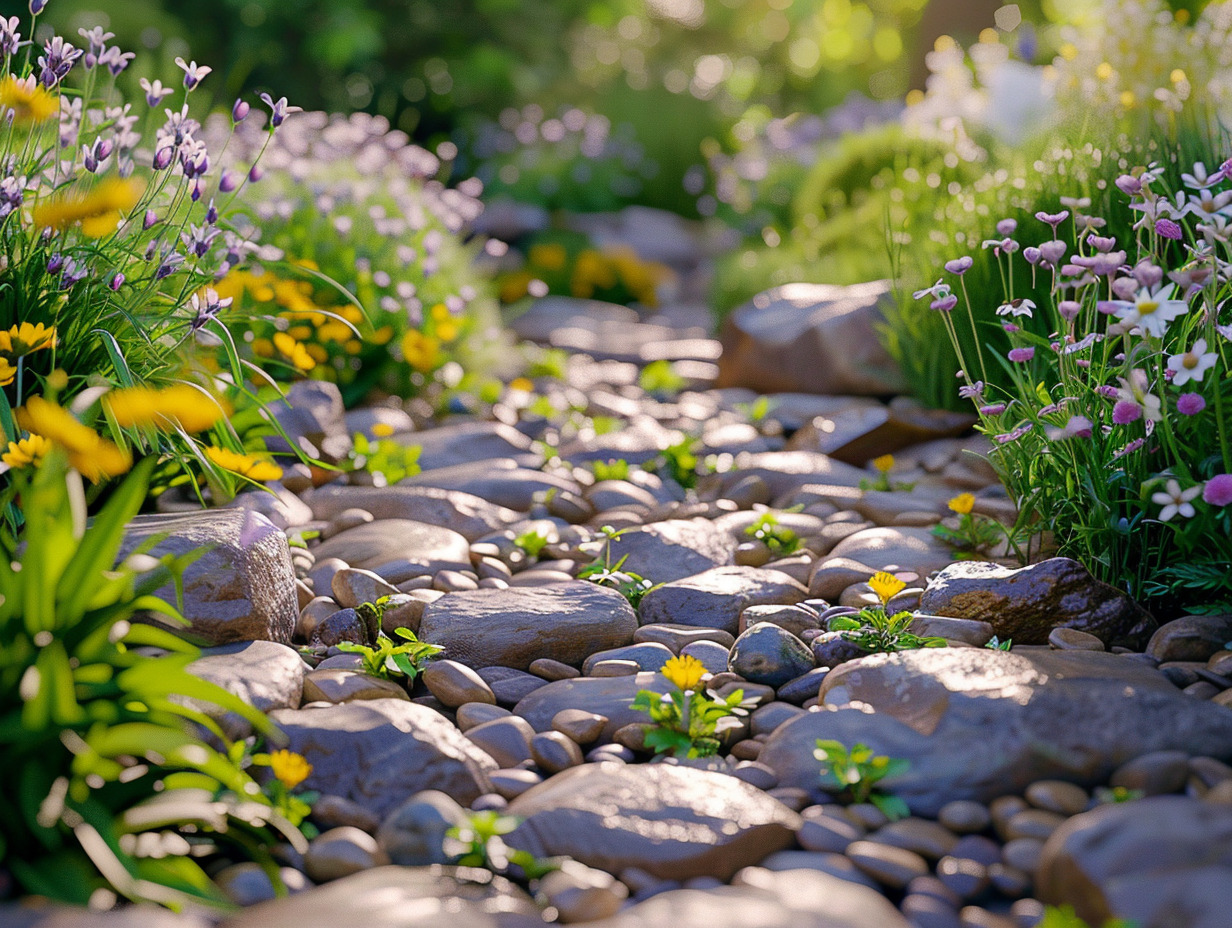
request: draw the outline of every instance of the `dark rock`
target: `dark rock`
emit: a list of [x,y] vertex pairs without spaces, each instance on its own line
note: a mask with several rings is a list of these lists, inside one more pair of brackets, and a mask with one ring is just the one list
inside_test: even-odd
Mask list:
[[1190,661],[1205,661],[1232,642],[1232,615],[1193,615],[1179,618],[1163,625],[1155,632],[1147,646],[1146,653],[1161,662]]
[[930,581],[920,601],[921,612],[988,621],[1000,639],[1012,638],[1015,644],[1046,644],[1051,631],[1060,626],[1090,633],[1107,644],[1140,648],[1157,628],[1152,617],[1125,594],[1093,578],[1079,562],[1066,558],[1052,558],[1017,570],[986,562],[958,562],[948,567]]
[[768,623],[758,623],[740,635],[731,649],[727,668],[752,682],[777,688],[814,668],[813,652],[803,641],[779,626]]

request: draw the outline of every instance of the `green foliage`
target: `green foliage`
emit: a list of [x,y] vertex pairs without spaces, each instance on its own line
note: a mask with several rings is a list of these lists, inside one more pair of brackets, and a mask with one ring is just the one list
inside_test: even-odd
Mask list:
[[958,526],[952,527],[939,523],[932,528],[932,534],[959,550],[961,558],[963,553],[972,556],[979,552],[987,552],[1006,537],[1006,531],[997,521],[970,513],[959,513],[958,518]]
[[352,449],[348,453],[348,463],[352,471],[364,471],[372,475],[374,486],[390,486],[398,483],[404,478],[418,474],[421,470],[418,461],[423,449],[421,445],[406,445],[388,438],[381,438],[371,441],[362,433],[356,433],[353,437]]
[[987,641],[983,647],[993,650],[1006,651],[1010,651],[1012,647],[1012,639],[1001,640],[995,635]]
[[513,542],[519,548],[532,560],[537,559],[544,548],[549,542],[549,535],[541,529],[531,528],[514,538]]
[[454,857],[456,866],[482,868],[497,874],[528,881],[537,880],[561,866],[557,859],[541,860],[528,851],[509,847],[502,837],[514,830],[521,821],[515,816],[501,815],[492,809],[469,813],[465,824],[449,828],[446,837],[446,850]]
[[1143,798],[1145,794],[1144,790],[1130,788],[1122,786],[1113,787],[1101,786],[1094,789],[1094,795],[1097,801],[1106,804],[1114,803],[1116,804],[1133,801]]
[[609,480],[625,480],[629,477],[630,467],[629,462],[623,459],[611,459],[607,461],[592,461],[587,465],[594,475],[597,482]]
[[[257,860],[280,886],[268,848],[283,839],[304,850],[303,836],[277,811],[233,758],[201,740],[189,723],[201,726],[226,743],[219,726],[185,699],[211,703],[247,718],[260,732],[271,732],[268,720],[236,697],[187,671],[200,651],[164,629],[131,621],[137,611],[157,612],[164,623],[179,624],[179,613],[154,595],[184,563],[137,554],[113,570],[126,525],[144,499],[151,462],[144,462],[120,485],[87,528],[79,475],[68,471],[61,453],[54,450],[36,471],[16,475],[26,523],[22,538],[4,537],[0,563],[0,822],[0,865],[11,872],[24,892],[84,905],[96,889],[108,889],[125,898],[179,908],[193,903],[226,908],[227,900],[206,874],[212,853]],[[159,648],[165,656],[145,656],[138,649]]]
[[664,448],[651,464],[646,465],[646,469],[664,473],[685,489],[696,488],[700,467],[702,463],[697,453],[700,447],[700,440],[691,436],[685,436],[682,440]]
[[628,529],[618,531],[609,526],[602,526],[601,531],[605,538],[602,553],[595,561],[578,571],[577,578],[587,580],[597,584],[611,588],[622,594],[636,611],[642,599],[648,592],[663,584],[656,584],[635,572],[621,569],[628,556],[624,555],[613,564],[612,559],[612,546]]
[[641,389],[649,393],[659,395],[673,395],[680,392],[687,384],[687,380],[677,372],[669,360],[659,359],[651,362],[644,367],[639,374],[638,383]]
[[1045,908],[1043,917],[1037,924],[1036,928],[1136,928],[1137,923],[1130,920],[1117,918],[1108,919],[1099,926],[1093,926],[1079,917],[1071,905],[1064,905],[1059,907],[1049,906]]
[[774,558],[787,556],[795,552],[800,547],[800,539],[794,530],[780,524],[777,515],[770,510],[762,513],[756,521],[744,530],[744,534],[765,544]]
[[394,634],[405,641],[400,645],[382,632],[377,632],[373,646],[341,641],[337,646],[340,650],[361,655],[363,672],[384,679],[390,680],[400,677],[411,683],[431,659],[443,651],[443,647],[418,640],[411,630],[399,627],[394,629]]
[[849,749],[837,740],[817,739],[814,757],[822,763],[822,781],[825,788],[837,790],[840,796],[853,803],[871,802],[892,821],[910,815],[910,810],[904,800],[885,792],[879,781],[901,775],[910,766],[906,759],[895,759],[882,755],[874,755],[873,750],[863,743],[857,743]]
[[844,638],[871,652],[885,653],[931,647],[946,647],[945,639],[931,636],[921,637],[908,631],[915,617],[913,613],[905,610],[890,616],[883,607],[866,607],[855,615],[840,615],[830,618],[828,624],[831,631],[841,632]]

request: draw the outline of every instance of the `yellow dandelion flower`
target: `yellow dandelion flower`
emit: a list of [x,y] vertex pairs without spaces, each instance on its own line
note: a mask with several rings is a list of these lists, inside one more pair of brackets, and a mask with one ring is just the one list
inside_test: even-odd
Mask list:
[[110,391],[102,402],[121,427],[153,425],[161,428],[178,427],[189,433],[200,432],[213,426],[228,412],[221,404],[207,393],[189,384],[176,384],[161,390],[145,387],[137,387]]
[[0,456],[0,461],[14,468],[18,468],[38,465],[51,447],[51,443],[43,436],[33,434],[16,442],[9,442],[7,451]]
[[401,347],[405,361],[415,370],[425,373],[432,371],[437,367],[440,361],[439,343],[433,338],[425,335],[417,330],[411,329],[404,334],[401,341]]
[[1098,79],[1102,81],[1108,81],[1114,76],[1115,72],[1113,67],[1109,62],[1105,61],[1099,64],[1095,70],[1095,74]]
[[274,348],[273,344],[269,339],[261,338],[253,339],[252,348],[254,355],[264,358],[269,358],[273,356],[274,352]]
[[962,493],[949,500],[948,507],[954,512],[961,515],[969,514],[973,509],[975,502],[975,496],[970,493]]
[[394,334],[393,326],[385,325],[375,330],[370,339],[373,344],[378,346],[387,344],[392,338]]
[[219,467],[239,474],[257,482],[280,479],[283,474],[282,468],[266,459],[251,455],[238,453],[214,446],[208,446],[203,449],[206,456]]
[[895,460],[892,454],[885,454],[872,460],[873,467],[879,472],[883,474],[887,474],[895,467]]
[[60,110],[59,98],[40,86],[33,75],[20,80],[11,74],[0,80],[0,108],[8,108],[15,112],[14,120],[18,123],[36,123],[43,122],[57,115]]
[[311,371],[317,363],[304,345],[298,342],[285,332],[276,332],[273,336],[273,347],[297,369],[304,372]]
[[382,422],[373,424],[371,431],[374,437],[383,438],[393,435],[395,430],[391,424]]
[[697,659],[689,655],[672,657],[663,666],[660,671],[667,679],[682,690],[693,690],[707,673],[704,665]]
[[45,198],[35,205],[31,216],[36,229],[50,228],[60,230],[79,223],[82,233],[93,239],[112,233],[125,214],[134,207],[140,198],[141,186],[132,180],[109,178],[101,181],[86,193],[71,193]]
[[269,754],[269,765],[272,773],[288,790],[294,788],[304,781],[311,774],[313,767],[301,754],[282,749]]
[[132,466],[132,456],[78,421],[71,413],[39,396],[29,398],[24,406],[16,410],[17,422],[22,428],[64,448],[68,454],[70,465],[93,482],[124,473]]
[[55,348],[58,343],[55,325],[48,327],[41,323],[33,324],[24,322],[5,330],[0,330],[0,352],[12,358],[20,357],[44,349]]
[[873,592],[877,595],[883,605],[904,589],[907,584],[889,572],[882,571],[874,574],[868,583]]

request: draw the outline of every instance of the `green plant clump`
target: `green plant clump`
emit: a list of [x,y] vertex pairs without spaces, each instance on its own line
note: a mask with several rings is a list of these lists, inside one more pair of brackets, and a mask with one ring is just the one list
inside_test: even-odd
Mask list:
[[413,682],[429,661],[443,651],[443,647],[418,640],[410,628],[394,628],[394,633],[405,642],[398,644],[382,632],[376,633],[374,646],[350,642],[340,642],[337,646],[340,650],[361,655],[363,672],[384,679],[404,678],[408,684]]
[[490,809],[468,814],[465,824],[450,828],[446,834],[446,851],[454,857],[456,866],[482,868],[493,873],[526,881],[536,880],[561,867],[558,859],[541,860],[528,851],[510,847],[502,837],[514,830],[521,821],[515,816],[503,815]]
[[768,511],[761,514],[755,522],[744,530],[745,535],[766,545],[774,558],[787,556],[795,552],[800,546],[800,539],[795,531],[779,523],[777,515]]
[[576,573],[578,578],[614,589],[623,595],[634,609],[638,608],[644,596],[662,584],[657,584],[635,572],[622,569],[628,555],[623,556],[613,563],[611,547],[627,529],[618,531],[609,526],[602,526],[601,531],[605,538],[602,556]]
[[710,676],[697,658],[687,656],[670,658],[660,671],[675,688],[666,695],[649,690],[641,690],[636,695],[630,707],[648,715],[652,724],[645,732],[643,744],[657,753],[668,753],[674,756],[693,758],[712,756],[719,751],[721,733],[740,725],[740,717],[746,714],[753,702],[744,700],[743,690],[737,690],[726,697],[698,689]]
[[[53,449],[35,471],[16,475],[26,521],[22,538],[0,538],[0,757],[0,867],[12,873],[21,891],[81,905],[119,897],[178,908],[202,904],[225,909],[230,903],[208,875],[209,860],[218,853],[259,862],[277,887],[282,886],[268,848],[283,840],[304,851],[307,843],[234,759],[203,742],[190,725],[201,726],[226,743],[218,724],[184,699],[214,704],[249,720],[260,732],[273,733],[269,721],[238,698],[187,671],[199,650],[162,628],[130,621],[137,611],[159,612],[164,622],[181,623],[178,613],[154,594],[171,579],[177,564],[138,553],[114,568],[126,525],[144,499],[152,461],[143,462],[116,490],[91,524],[86,525],[80,475],[68,470],[62,452]],[[141,655],[143,646],[164,650],[162,658]]]

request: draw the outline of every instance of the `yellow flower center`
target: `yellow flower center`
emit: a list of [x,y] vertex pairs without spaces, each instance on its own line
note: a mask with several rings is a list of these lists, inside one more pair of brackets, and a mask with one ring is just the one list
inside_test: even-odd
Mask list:
[[1193,352],[1186,352],[1182,357],[1182,366],[1188,369],[1192,370],[1198,367],[1200,362],[1199,356]]
[[1148,300],[1139,302],[1136,307],[1140,316],[1144,316],[1152,314],[1157,311],[1160,305],[1157,301]]

